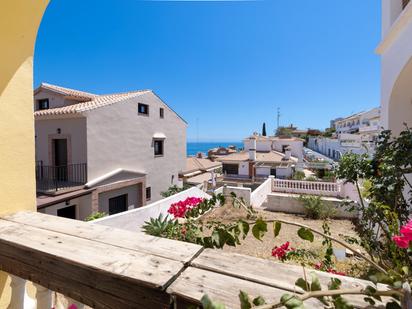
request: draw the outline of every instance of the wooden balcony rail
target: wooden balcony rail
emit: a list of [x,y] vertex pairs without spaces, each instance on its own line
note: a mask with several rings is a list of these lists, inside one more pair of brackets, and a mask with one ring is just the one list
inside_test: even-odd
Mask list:
[[309,181],[289,180],[273,179],[272,191],[275,192],[293,193],[300,194],[311,194],[331,196],[339,196],[341,192],[341,184],[334,182],[321,182]]
[[[294,283],[296,279],[303,276],[302,267],[287,265],[252,257],[215,250],[205,250],[197,245],[149,236],[138,232],[130,232],[95,224],[76,221],[37,213],[23,212],[0,217],[0,269],[9,273],[12,278],[12,302],[9,309],[37,308],[50,309],[52,304],[52,291],[56,291],[78,302],[80,309],[84,304],[94,308],[115,309],[141,308],[160,309],[169,308],[171,304],[179,308],[185,308],[189,305],[199,305],[203,295],[208,294],[210,298],[223,303],[229,308],[240,308],[238,293],[242,290],[254,296],[261,295],[269,302],[277,302],[285,292],[303,293]],[[30,304],[25,292],[26,279],[34,282],[37,288],[36,299]],[[365,281],[346,277],[340,277],[344,287],[366,287],[369,283]],[[317,272],[322,284],[325,289],[331,277],[328,273]],[[356,303],[366,306],[362,296],[350,295],[346,297]],[[306,302],[306,308],[319,308],[323,305],[316,300]]]

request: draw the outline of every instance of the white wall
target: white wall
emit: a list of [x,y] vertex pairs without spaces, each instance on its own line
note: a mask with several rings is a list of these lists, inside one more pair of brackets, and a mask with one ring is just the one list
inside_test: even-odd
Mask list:
[[49,140],[48,136],[57,134],[57,129],[61,128],[61,136],[70,135],[71,143],[71,164],[82,163],[87,163],[86,118],[72,118],[70,119],[60,119],[40,120],[36,120],[35,123],[36,160],[42,160],[44,165],[51,165],[51,158],[49,158]]
[[241,162],[239,163],[238,174],[244,176],[249,176],[249,162]]
[[[381,107],[382,123],[384,127],[399,132],[402,123],[405,121],[412,125],[411,114],[407,114],[401,113],[392,118],[392,122],[390,125],[390,106],[392,91],[399,76],[410,60],[412,55],[412,6],[409,4],[406,10],[402,12],[401,16],[398,16],[400,11],[400,0],[382,0],[382,26],[384,35],[381,43],[378,47],[378,53],[381,54]],[[410,108],[410,100],[403,103]],[[406,87],[410,89],[410,84],[406,79]],[[392,112],[396,112],[395,108]]]
[[[292,213],[297,214],[305,214],[305,211],[302,202],[298,200],[299,195],[295,194],[279,193],[272,193],[267,196],[267,202],[265,205],[268,210],[276,212]],[[357,218],[357,212],[348,212],[342,205],[342,200],[337,199],[332,197],[321,197],[322,201],[330,203],[334,206],[337,211],[336,218]]]
[[167,198],[158,201],[142,207],[117,214],[92,221],[93,224],[99,224],[132,231],[138,231],[142,225],[151,218],[157,218],[160,214],[167,215],[167,211],[172,203],[184,200],[188,197],[193,197],[210,198],[210,195],[195,187],[191,188]]
[[276,178],[279,178],[284,179],[288,178],[292,176],[293,172],[292,168],[290,166],[288,167],[277,167],[276,170]]
[[236,194],[237,198],[243,198],[243,199],[247,206],[249,206],[251,201],[251,188],[241,187],[225,186],[227,187],[223,187],[223,193],[226,197],[226,195],[230,195],[232,193]]
[[270,174],[271,168],[269,167],[256,167],[256,175],[259,176],[269,176]]
[[138,191],[138,186],[136,185],[131,185],[133,186],[129,186],[122,188],[118,189],[99,193],[98,199],[99,207],[99,211],[102,212],[109,213],[109,199],[118,196],[125,194],[127,194],[127,201],[128,209],[133,209],[137,207],[138,207],[138,194],[142,194]]
[[293,156],[299,159],[300,162],[303,161],[303,141],[296,140],[296,141],[289,139],[281,140],[283,139],[278,139],[274,141],[273,142],[273,146],[272,144],[273,149],[279,152],[282,152],[283,148],[283,146],[290,146],[292,155]]
[[[123,102],[107,106],[88,112],[87,125],[88,143],[87,147],[88,157],[88,166],[89,180],[119,168],[146,173],[146,186],[151,187],[152,201],[161,199],[160,192],[164,191],[173,184],[181,185],[178,179],[178,173],[186,167],[186,124],[157,97],[152,92]],[[164,144],[164,157],[154,157],[153,138],[155,133],[163,133],[166,137]],[[137,108],[139,103],[149,104],[149,117],[138,115]],[[160,119],[159,112],[160,107],[164,107],[164,119]]]
[[250,202],[250,204],[254,207],[259,207],[266,201],[267,197],[267,195],[271,193],[272,191],[272,182],[273,176],[269,176],[269,178],[265,180],[262,184],[251,193]]
[[39,210],[40,213],[43,213],[51,215],[57,216],[57,210],[75,205],[76,205],[76,219],[80,220],[84,220],[91,212],[92,211],[91,206],[91,194],[87,194],[82,196],[71,199],[67,205],[66,202],[64,202],[58,203],[51,206],[46,207]]

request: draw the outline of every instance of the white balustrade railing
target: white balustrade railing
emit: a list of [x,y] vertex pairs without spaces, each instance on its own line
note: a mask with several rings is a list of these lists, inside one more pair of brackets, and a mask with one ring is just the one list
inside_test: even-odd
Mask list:
[[302,194],[325,195],[326,196],[339,196],[341,192],[341,184],[334,182],[323,182],[307,181],[291,180],[273,179],[272,186],[272,191],[275,192],[293,193]]
[[62,295],[61,294],[61,298],[65,298],[64,303],[67,303],[67,305],[60,302],[53,295],[54,293],[50,290],[38,284],[32,283],[36,290],[35,297],[34,299],[27,294],[27,284],[30,282],[26,280],[14,275],[9,275],[11,280],[10,284],[11,292],[11,296],[10,303],[6,309],[50,309],[52,308],[57,309],[67,309],[71,305],[75,305],[75,308],[82,309],[86,306],[78,302]]

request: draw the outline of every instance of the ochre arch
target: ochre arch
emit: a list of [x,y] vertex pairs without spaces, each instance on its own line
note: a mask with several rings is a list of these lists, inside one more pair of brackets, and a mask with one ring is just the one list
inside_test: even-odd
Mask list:
[[[0,53],[0,214],[25,210],[32,210],[36,212],[35,189],[34,134],[33,101],[33,54],[38,29],[49,0],[0,0],[0,40],[1,44]],[[10,290],[4,273],[0,273],[0,308],[6,308],[10,298]]]
[[407,123],[408,127],[412,127],[412,56],[403,68],[394,85],[391,93],[388,108],[388,129],[392,130],[394,134],[398,134],[406,128],[403,123]]

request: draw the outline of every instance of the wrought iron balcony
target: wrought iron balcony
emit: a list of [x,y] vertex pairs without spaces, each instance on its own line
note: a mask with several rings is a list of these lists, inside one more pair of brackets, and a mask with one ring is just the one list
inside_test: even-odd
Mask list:
[[49,166],[43,165],[43,161],[36,161],[36,190],[39,192],[46,192],[57,191],[67,189],[84,185],[87,181],[87,163],[73,164],[62,166]]

